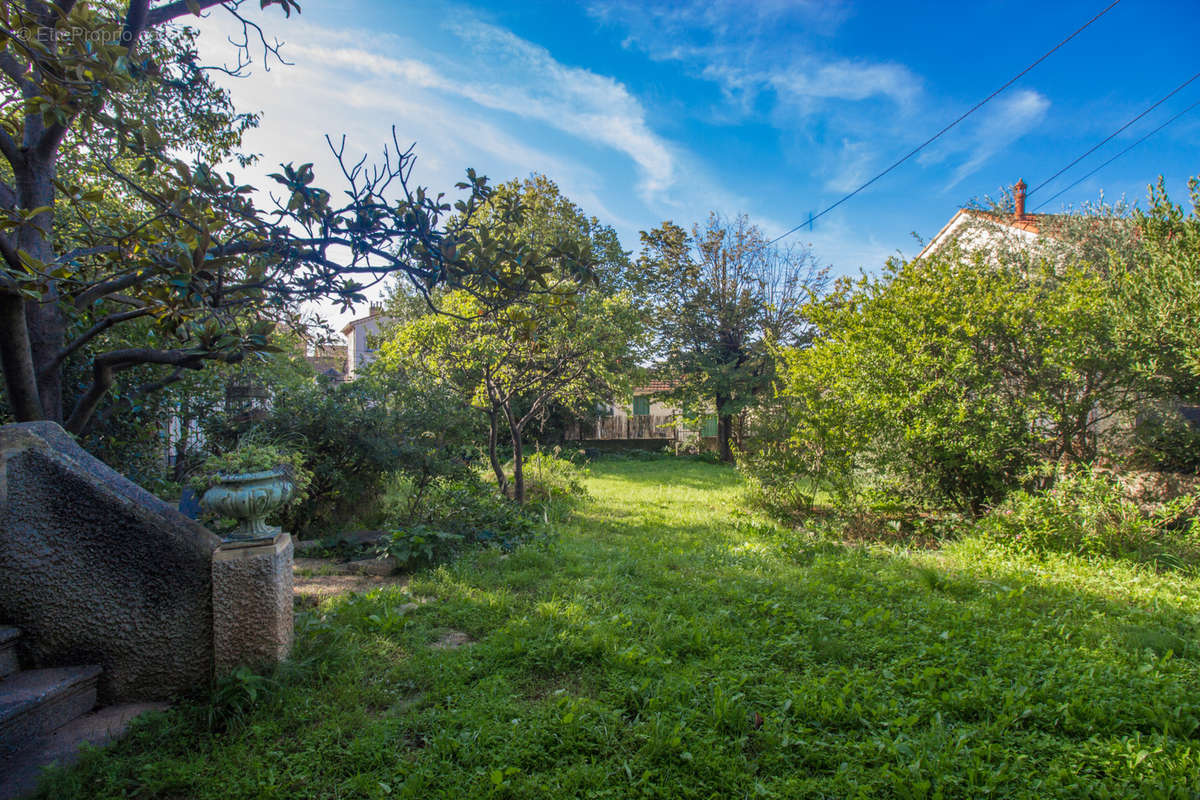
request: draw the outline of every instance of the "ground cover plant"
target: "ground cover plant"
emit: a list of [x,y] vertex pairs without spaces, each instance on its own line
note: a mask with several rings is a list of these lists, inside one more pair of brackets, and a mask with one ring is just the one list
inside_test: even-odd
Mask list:
[[334,599],[301,616],[294,660],[266,679],[243,675],[222,682],[216,700],[187,705],[148,721],[109,751],[89,753],[77,769],[50,775],[43,798],[411,798],[1079,797],[1191,798],[1200,790],[1200,581],[1187,570],[1160,571],[1125,560],[1001,547],[968,532],[934,551],[854,544],[780,527],[741,510],[742,479],[730,468],[688,459],[601,460],[592,463],[585,486],[593,499],[553,542],[515,549],[471,551],[452,563],[415,574],[408,586]]

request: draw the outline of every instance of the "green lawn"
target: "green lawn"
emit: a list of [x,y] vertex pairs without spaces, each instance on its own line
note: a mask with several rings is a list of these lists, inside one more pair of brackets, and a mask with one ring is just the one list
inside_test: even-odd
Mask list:
[[[554,544],[530,546],[508,556],[488,550],[416,577],[409,588],[338,600],[300,618],[296,660],[244,716],[189,705],[146,723],[135,735],[46,784],[47,797],[261,798],[872,797],[1198,797],[1200,789],[1200,581],[1178,574],[1159,575],[1123,562],[1000,557],[968,538],[937,552],[841,546],[780,530],[739,510],[739,482],[733,471],[697,461],[600,461],[588,484],[594,498]],[[455,650],[429,647],[449,630],[466,632],[476,643]],[[238,700],[237,684],[226,687],[227,703]]]

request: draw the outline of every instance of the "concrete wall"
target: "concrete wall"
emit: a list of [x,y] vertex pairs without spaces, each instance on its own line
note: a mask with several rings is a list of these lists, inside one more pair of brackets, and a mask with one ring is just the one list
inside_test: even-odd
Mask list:
[[99,687],[101,702],[172,698],[207,685],[213,673],[211,559],[219,541],[212,533],[92,457],[56,424],[44,422],[0,426],[0,622],[23,628],[21,656],[26,667],[100,664],[104,669]]

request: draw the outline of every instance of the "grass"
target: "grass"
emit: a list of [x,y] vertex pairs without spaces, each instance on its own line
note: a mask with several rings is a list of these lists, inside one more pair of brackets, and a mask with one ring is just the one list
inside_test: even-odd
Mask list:
[[[813,540],[740,511],[740,480],[726,468],[683,459],[594,463],[588,487],[594,499],[556,541],[503,555],[493,549],[415,576],[409,587],[328,601],[317,612],[301,614],[295,660],[268,678],[243,677],[222,683],[215,701],[186,705],[149,720],[111,750],[89,753],[78,768],[48,775],[45,798],[423,798],[1080,797],[1196,798],[1200,787],[1200,583],[1188,574],[1161,574],[1124,562],[1056,556],[1037,559],[996,552],[972,537],[931,552]],[[450,630],[465,632],[475,643],[454,650],[429,647]]]

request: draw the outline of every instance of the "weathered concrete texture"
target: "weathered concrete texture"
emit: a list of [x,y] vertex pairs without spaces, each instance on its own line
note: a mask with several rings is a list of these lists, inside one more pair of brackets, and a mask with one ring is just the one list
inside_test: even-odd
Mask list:
[[0,680],[19,670],[19,660],[17,656],[17,644],[20,637],[20,631],[16,627],[0,626]]
[[26,668],[94,664],[103,666],[99,689],[101,702],[167,699],[205,685],[212,676],[212,615],[211,556],[220,539],[85,452],[57,424],[42,422],[0,426],[0,619],[24,630],[19,651]]
[[263,667],[276,663],[287,657],[292,646],[294,626],[293,609],[293,544],[289,533],[280,533],[273,539],[261,544],[227,543],[218,548],[212,562],[214,633],[214,664],[217,675],[223,675],[238,666]]

